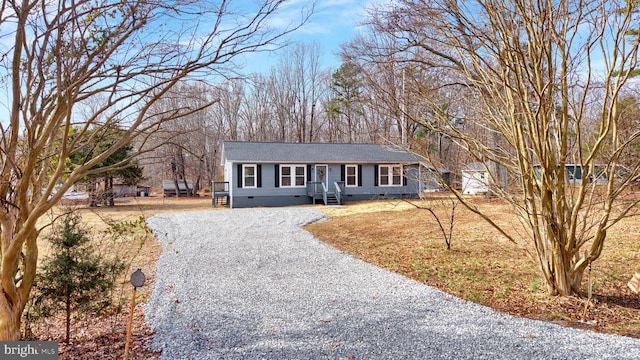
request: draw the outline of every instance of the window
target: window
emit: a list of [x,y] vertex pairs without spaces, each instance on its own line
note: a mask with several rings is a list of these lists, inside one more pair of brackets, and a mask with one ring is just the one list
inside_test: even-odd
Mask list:
[[345,182],[346,186],[350,187],[354,187],[358,186],[358,166],[356,165],[346,165],[345,168]]
[[306,171],[306,165],[280,165],[280,187],[305,187]]
[[582,179],[582,169],[580,165],[566,165],[566,169],[568,178],[570,182],[580,182]]
[[402,186],[402,169],[401,165],[379,165],[379,186]]
[[257,183],[256,179],[257,177],[257,166],[254,164],[247,165],[242,165],[242,188],[257,188]]

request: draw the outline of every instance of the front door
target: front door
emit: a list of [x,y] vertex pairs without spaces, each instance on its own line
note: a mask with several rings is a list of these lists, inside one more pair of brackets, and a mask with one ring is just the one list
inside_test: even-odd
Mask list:
[[315,181],[318,182],[322,182],[328,190],[328,165],[315,165]]

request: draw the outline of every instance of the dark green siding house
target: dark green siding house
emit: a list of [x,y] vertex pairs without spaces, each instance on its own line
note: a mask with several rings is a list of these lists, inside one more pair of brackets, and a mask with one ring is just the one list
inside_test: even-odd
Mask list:
[[340,204],[346,201],[375,199],[380,198],[418,198],[421,187],[421,171],[427,171],[419,158],[399,148],[370,144],[287,143],[265,142],[236,142],[228,141],[223,143],[221,157],[224,168],[224,182],[214,184],[213,204],[225,203],[233,208],[283,206],[322,203],[327,205]]

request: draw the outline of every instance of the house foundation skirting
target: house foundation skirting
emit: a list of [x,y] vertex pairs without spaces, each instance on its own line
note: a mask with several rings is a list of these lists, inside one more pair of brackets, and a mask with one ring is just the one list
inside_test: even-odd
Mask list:
[[[261,207],[278,207],[287,206],[306,205],[313,204],[313,198],[305,195],[290,195],[288,196],[234,196],[232,204],[234,208]],[[381,193],[376,195],[366,194],[348,194],[344,195],[343,200],[346,204],[350,201],[381,200],[388,199],[413,199],[418,198],[418,195],[414,193],[399,193],[397,194]],[[322,200],[316,200],[316,204],[322,204]]]
[[343,198],[344,202],[347,203],[350,201],[367,201],[374,200],[397,199],[415,199],[419,198],[418,194],[414,193],[382,193],[373,195],[369,194],[347,194]]
[[233,208],[260,207],[276,207],[300,205],[312,204],[312,198],[305,195],[291,195],[287,196],[234,196],[232,202]]

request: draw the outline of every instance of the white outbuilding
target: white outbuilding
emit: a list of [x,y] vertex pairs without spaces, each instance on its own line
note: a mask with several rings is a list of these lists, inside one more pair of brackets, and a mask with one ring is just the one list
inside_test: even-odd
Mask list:
[[473,162],[464,166],[461,171],[461,182],[463,194],[486,194],[488,191],[490,178],[488,170],[486,166],[479,162]]

